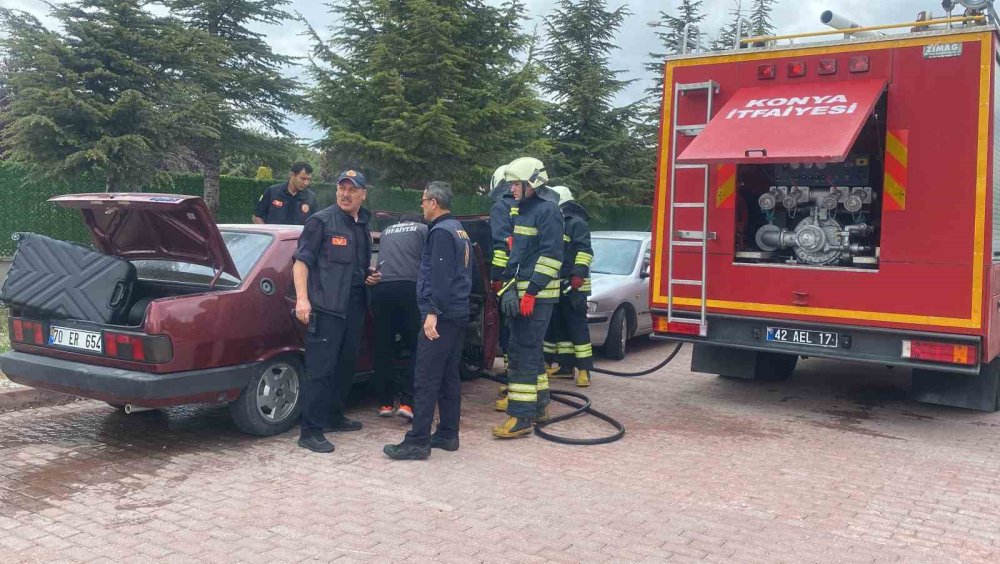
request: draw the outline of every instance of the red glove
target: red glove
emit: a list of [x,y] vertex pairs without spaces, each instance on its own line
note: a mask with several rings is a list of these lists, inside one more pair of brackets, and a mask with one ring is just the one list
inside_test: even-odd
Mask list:
[[493,280],[491,283],[491,288],[494,294],[499,294],[499,293],[503,286],[503,281],[501,280]]
[[533,313],[536,297],[535,295],[527,294],[527,293],[521,298],[520,305],[520,313],[522,317],[530,317]]
[[572,276],[570,280],[570,285],[574,290],[578,290],[584,283],[584,278],[579,276]]
[[513,236],[508,236],[506,240],[506,243],[508,248],[508,252],[512,251],[513,244],[513,240],[514,240]]

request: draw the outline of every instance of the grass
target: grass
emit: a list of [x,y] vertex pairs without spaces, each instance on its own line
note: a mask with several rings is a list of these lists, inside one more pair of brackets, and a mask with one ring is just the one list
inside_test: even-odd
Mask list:
[[6,308],[0,308],[0,352],[5,352],[10,350],[10,343],[8,331],[8,313]]

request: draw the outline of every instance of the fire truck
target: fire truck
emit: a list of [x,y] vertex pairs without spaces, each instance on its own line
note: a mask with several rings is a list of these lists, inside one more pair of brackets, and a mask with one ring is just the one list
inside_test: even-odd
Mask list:
[[780,379],[790,376],[800,357],[820,357],[911,368],[913,398],[922,402],[989,411],[1000,408],[1000,141],[998,21],[991,0],[945,0],[946,16],[936,18],[922,11],[913,22],[865,27],[828,11],[820,19],[834,29],[788,36],[738,37],[735,49],[717,52],[687,51],[695,34],[685,30],[682,53],[666,60],[654,213],[650,297],[655,338],[693,342],[691,370],[737,378]]

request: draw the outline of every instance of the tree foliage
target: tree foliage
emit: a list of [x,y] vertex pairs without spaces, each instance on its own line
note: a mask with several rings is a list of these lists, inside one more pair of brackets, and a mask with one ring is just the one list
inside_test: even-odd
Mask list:
[[638,197],[652,189],[650,163],[643,159],[643,141],[635,132],[638,106],[613,107],[614,97],[631,82],[618,78],[623,71],[610,69],[610,55],[617,47],[614,41],[618,30],[629,13],[625,6],[609,11],[605,0],[561,0],[555,13],[546,20],[548,43],[541,56],[546,69],[543,88],[553,101],[548,110],[549,122],[548,137],[553,144],[553,154],[546,163],[550,177],[556,182],[576,189],[585,197],[621,198],[625,196]]
[[69,179],[92,171],[105,177],[108,190],[128,190],[165,180],[159,164],[189,138],[210,138],[218,135],[219,123],[206,109],[214,94],[201,89],[203,71],[217,64],[227,49],[205,34],[184,28],[173,17],[152,15],[141,0],[79,0],[52,6],[49,13],[59,22],[62,32],[51,31],[27,14],[0,8],[0,45],[7,60],[1,74],[11,99],[0,120],[8,123],[1,135],[13,158],[31,164],[44,175]]
[[778,0],[750,0],[749,13],[749,18],[750,30],[754,36],[774,35],[775,30],[771,14]]
[[322,40],[314,30],[312,75],[317,85],[309,91],[308,114],[327,131],[321,143],[334,166],[354,166],[373,173],[369,176],[389,185],[419,187],[431,179],[451,180],[459,191],[483,182],[499,163],[507,162],[522,152],[545,152],[540,133],[543,122],[542,105],[533,90],[537,73],[534,63],[518,63],[518,55],[528,39],[521,30],[525,6],[518,0],[494,7],[480,0],[343,0],[330,3],[338,22],[329,41]]
[[745,36],[750,32],[747,21],[741,29],[739,22],[741,18],[745,19],[745,14],[743,6],[743,0],[732,0],[732,4],[729,11],[729,21],[721,27],[712,45],[712,50],[727,50],[732,49],[735,44],[737,33],[740,32]]

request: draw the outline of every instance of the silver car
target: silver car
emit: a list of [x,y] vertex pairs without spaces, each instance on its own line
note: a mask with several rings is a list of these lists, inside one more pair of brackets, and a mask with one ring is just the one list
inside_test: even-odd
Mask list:
[[604,357],[616,360],[624,359],[627,339],[653,332],[648,300],[651,233],[634,231],[594,231],[591,236],[594,258],[591,266],[592,292],[588,298],[587,313],[592,345],[603,346]]

